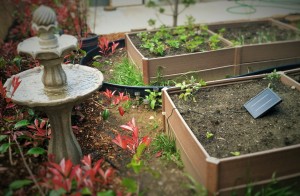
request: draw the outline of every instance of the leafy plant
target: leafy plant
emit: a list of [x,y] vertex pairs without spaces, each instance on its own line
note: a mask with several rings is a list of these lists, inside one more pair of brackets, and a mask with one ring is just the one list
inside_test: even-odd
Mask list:
[[62,159],[60,163],[58,164],[54,162],[54,155],[49,155],[49,161],[45,163],[45,167],[40,171],[39,178],[41,179],[39,183],[41,186],[47,188],[51,190],[61,190],[65,194],[77,193],[93,195],[98,194],[103,188],[111,183],[113,176],[114,172],[114,168],[103,169],[103,159],[98,160],[94,165],[90,155],[84,156],[81,161],[83,165],[75,165],[69,160]]
[[194,25],[191,20],[187,26],[178,26],[172,29],[163,26],[159,28],[156,32],[142,32],[137,34],[141,41],[141,43],[139,47],[147,51],[156,56],[164,56],[168,54],[174,52],[180,48],[189,52],[197,52],[209,50],[214,50],[218,49],[222,46],[221,41],[218,34],[209,35],[208,30],[208,25]]
[[161,157],[166,160],[174,162],[178,167],[182,168],[183,166],[183,164],[181,160],[179,151],[176,148],[176,144],[175,139],[172,139],[165,134],[163,133],[159,134],[154,138],[154,139],[151,146],[152,146],[154,150],[152,151],[157,154],[156,155],[157,157]]
[[267,79],[269,81],[268,88],[274,88],[276,83],[276,82],[280,80],[281,76],[279,73],[278,74],[275,68],[273,71],[273,72],[270,73],[266,75],[265,79]]
[[128,58],[124,58],[121,62],[117,64],[115,69],[110,80],[108,81],[110,82],[123,85],[139,86],[143,86],[144,84],[141,72],[136,68],[134,64],[130,62]]
[[137,153],[137,149],[140,144],[144,144],[147,146],[148,146],[150,142],[150,138],[147,136],[146,136],[141,139],[139,139],[139,129],[136,125],[135,120],[133,117],[126,125],[122,125],[120,126],[122,130],[131,132],[131,136],[129,136],[118,134],[112,141],[123,149],[125,149],[129,150],[132,154],[136,154]]
[[[130,98],[126,95],[124,95],[124,92],[119,92],[119,94],[117,97],[115,94],[116,91],[112,91],[107,89],[106,90],[103,94],[106,98],[107,104],[104,106],[103,104],[104,108],[104,110],[102,112],[102,118],[105,120],[107,120],[109,116],[109,109],[114,109],[112,108],[118,107],[119,114],[122,116],[125,114],[126,108],[128,108],[128,104],[127,104],[130,100]],[[125,110],[124,108],[125,106]]]
[[[105,37],[103,36],[99,38],[99,42],[98,46],[100,49],[99,53],[100,52],[103,56],[109,56],[115,53],[116,49],[119,44],[119,43],[112,42],[112,44],[113,45],[109,46],[109,40]],[[101,57],[102,56],[97,56],[93,58]]]
[[[129,164],[127,164],[127,167],[132,168],[135,173],[139,174],[144,167],[145,167],[144,162],[142,159],[142,156],[145,150],[150,144],[151,140],[150,137],[146,136],[140,139],[139,136],[139,129],[136,125],[135,120],[133,117],[126,125],[120,125],[121,129],[125,131],[129,131],[132,135],[124,135],[118,134],[112,141],[116,144],[123,149],[128,151],[133,154],[133,156]],[[127,186],[127,191],[133,193],[139,193],[139,188],[138,183],[132,179],[125,178],[122,183],[126,188]]]
[[148,95],[146,95],[145,99],[149,100],[150,106],[152,110],[153,108],[153,110],[157,107],[161,106],[162,102],[162,97],[161,99],[162,92],[158,92],[158,90],[154,90],[152,91],[148,89],[144,90],[150,94]]
[[209,38],[209,43],[210,47],[212,50],[216,50],[220,48],[219,43],[220,43],[220,39],[218,34],[213,34],[215,35],[211,35]]
[[195,38],[197,39],[187,41],[185,44],[185,46],[188,52],[196,52],[200,51],[200,46],[204,43],[204,39],[203,41],[200,37]]
[[192,99],[195,103],[196,101],[194,97],[194,93],[198,91],[201,87],[206,85],[206,82],[201,79],[197,84],[196,81],[194,77],[192,75],[190,79],[187,84],[186,81],[184,81],[181,83],[176,83],[175,87],[180,87],[183,92],[179,95],[179,98],[185,100],[183,101],[187,101],[189,98],[193,98]]

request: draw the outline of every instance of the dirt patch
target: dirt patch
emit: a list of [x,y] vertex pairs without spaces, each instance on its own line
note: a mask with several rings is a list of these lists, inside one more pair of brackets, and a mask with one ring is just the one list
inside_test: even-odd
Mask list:
[[[256,44],[273,42],[277,41],[296,40],[300,38],[299,33],[291,29],[281,28],[278,26],[269,22],[258,22],[256,23],[244,23],[240,25],[235,25],[231,27],[226,27],[224,32],[222,34],[224,38],[228,40],[233,42],[235,44],[239,44],[243,45],[250,44]],[[214,29],[214,28],[211,30],[218,31],[218,29]]]
[[[245,154],[292,145],[300,143],[300,135],[299,131],[300,127],[300,110],[299,91],[286,86],[278,82],[275,91],[284,101],[261,118],[255,119],[245,110],[242,105],[268,86],[268,81],[264,80],[255,81],[238,84],[209,88],[202,88],[195,96],[196,102],[190,101],[186,102],[178,98],[178,95],[172,95],[172,99],[183,117],[197,138],[204,147],[210,156],[220,158],[232,156],[231,152],[240,152],[240,154]],[[212,137],[208,139],[206,135],[207,132],[212,133]]]
[[[95,92],[92,96],[81,104],[74,107],[72,115],[72,126],[76,126],[79,128],[74,130],[75,135],[82,149],[83,155],[91,154],[93,160],[105,159],[104,168],[113,167],[116,172],[113,182],[107,187],[103,187],[103,189],[116,191],[121,189],[121,182],[123,178],[131,178],[137,180],[140,185],[140,192],[144,195],[157,195],[161,194],[166,195],[191,195],[192,191],[185,185],[190,183],[184,171],[176,165],[169,162],[165,162],[152,153],[152,145],[148,148],[144,155],[145,164],[148,169],[141,172],[139,177],[130,169],[125,166],[130,162],[132,155],[128,152],[122,149],[111,141],[119,133],[124,134],[125,131],[121,130],[120,125],[126,124],[134,117],[139,128],[141,136],[149,135],[153,140],[157,135],[163,131],[161,108],[155,111],[149,109],[145,109],[142,105],[138,107],[131,107],[127,109],[124,116],[120,116],[117,107],[110,110],[110,116],[106,121],[100,116],[103,109],[103,104],[104,97],[101,92]],[[0,182],[0,195],[4,195],[5,191],[13,181],[29,178],[29,175],[23,163],[19,153],[12,152],[12,160],[17,164],[11,165],[9,161],[9,154],[5,153],[0,155],[0,172],[1,178],[6,179]],[[46,156],[40,156],[36,158],[30,156],[26,156],[27,164],[36,176],[40,168],[41,164],[47,160]],[[34,195],[37,190],[30,186],[18,192],[21,195]],[[28,150],[24,146],[24,153]],[[47,144],[43,147],[47,150]],[[41,114],[39,116],[47,117]],[[15,148],[15,144],[11,147]]]

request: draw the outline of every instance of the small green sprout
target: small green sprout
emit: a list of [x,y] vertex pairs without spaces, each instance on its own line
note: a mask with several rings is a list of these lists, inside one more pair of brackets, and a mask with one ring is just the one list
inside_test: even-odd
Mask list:
[[240,152],[236,151],[234,152],[230,152],[231,155],[235,156],[239,156],[240,154]]
[[211,139],[214,135],[214,134],[210,132],[206,132],[206,137],[207,139]]
[[272,72],[266,75],[268,76],[264,77],[268,80],[269,80],[268,88],[273,88],[275,87],[275,83],[277,80],[278,82],[281,76],[279,73],[278,74],[275,68],[273,71],[274,72]]

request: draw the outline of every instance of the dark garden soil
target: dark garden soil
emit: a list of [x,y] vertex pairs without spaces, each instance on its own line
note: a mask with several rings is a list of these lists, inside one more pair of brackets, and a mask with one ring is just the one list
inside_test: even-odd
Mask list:
[[288,76],[292,78],[296,81],[300,83],[300,73],[295,73],[297,74],[288,74]]
[[[300,109],[299,91],[283,85],[277,81],[275,87],[275,92],[282,98],[282,102],[262,117],[255,119],[245,110],[242,105],[268,86],[268,80],[258,80],[260,81],[247,82],[231,85],[209,88],[202,88],[195,96],[197,102],[186,102],[178,98],[178,95],[172,95],[172,98],[177,108],[197,138],[212,157],[222,158],[232,156],[231,152],[240,152],[241,155],[256,152],[298,144],[300,143]],[[207,139],[206,132],[212,133],[213,137]]]
[[[280,27],[269,22],[259,22],[255,23],[251,23],[240,25],[235,25],[231,27],[227,27],[223,33],[222,34],[224,38],[236,44],[238,43],[243,45],[250,44],[256,44],[272,42],[278,41],[295,40],[300,38],[299,33],[293,30],[284,28],[280,28]],[[213,31],[217,32],[219,30],[217,29],[212,28]]]
[[[126,165],[130,162],[132,155],[129,153],[123,150],[111,141],[118,133],[125,134],[120,128],[120,125],[126,124],[134,117],[141,132],[141,136],[145,136],[147,135],[154,139],[156,135],[163,132],[161,109],[155,111],[146,109],[142,106],[132,107],[126,112],[124,116],[120,116],[117,108],[111,110],[111,114],[108,120],[104,121],[100,114],[102,111],[101,100],[105,98],[101,93],[97,92],[89,99],[79,106],[81,113],[80,115],[74,116],[74,125],[81,127],[76,135],[84,154],[91,154],[94,161],[103,158],[106,160],[108,166],[114,167],[117,171],[117,177],[114,186],[119,185],[122,177],[130,177],[138,179],[134,174],[132,170],[127,168]],[[189,182],[182,169],[172,163],[156,158],[150,146],[145,155],[146,164],[154,173],[143,171],[140,177],[140,191],[146,195],[189,195],[193,192],[184,186],[189,183]],[[84,118],[82,122],[79,120],[83,114]]]

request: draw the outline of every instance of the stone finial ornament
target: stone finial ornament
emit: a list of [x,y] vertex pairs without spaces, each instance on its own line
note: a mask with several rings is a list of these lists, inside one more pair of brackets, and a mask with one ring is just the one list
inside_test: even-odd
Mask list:
[[58,42],[56,37],[54,34],[57,27],[57,23],[56,16],[55,12],[49,7],[42,5],[39,8],[34,11],[32,27],[36,30],[38,31],[39,37],[39,42],[42,48],[54,48],[58,47]]

